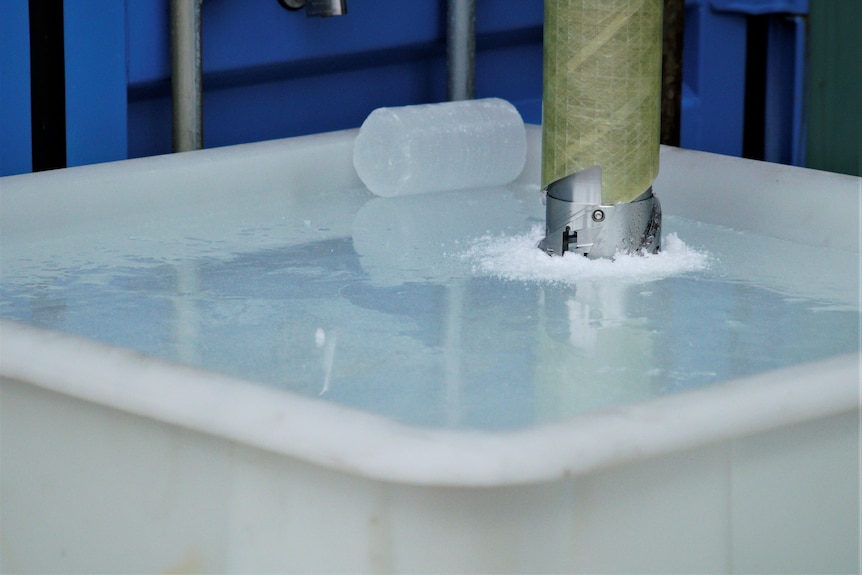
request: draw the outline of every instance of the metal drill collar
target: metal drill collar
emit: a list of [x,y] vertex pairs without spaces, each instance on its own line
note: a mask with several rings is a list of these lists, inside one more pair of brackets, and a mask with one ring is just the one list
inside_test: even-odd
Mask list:
[[611,258],[618,253],[632,254],[655,253],[660,250],[661,222],[661,208],[658,199],[653,195],[651,187],[631,202],[607,205],[601,203],[601,167],[594,166],[550,184],[546,190],[546,235],[539,246],[550,255],[562,256],[566,251],[593,258]]

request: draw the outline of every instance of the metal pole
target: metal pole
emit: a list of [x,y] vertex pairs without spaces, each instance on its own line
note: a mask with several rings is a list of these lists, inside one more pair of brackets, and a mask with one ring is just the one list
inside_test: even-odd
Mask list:
[[475,55],[475,0],[448,0],[447,64],[448,72],[447,90],[449,101],[474,99]]
[[171,28],[173,151],[180,152],[201,149],[203,145],[202,83],[201,37],[201,0],[170,0]]

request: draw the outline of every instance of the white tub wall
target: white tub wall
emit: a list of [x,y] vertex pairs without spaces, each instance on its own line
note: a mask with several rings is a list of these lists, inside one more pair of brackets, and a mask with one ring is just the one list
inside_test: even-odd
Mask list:
[[[490,488],[427,487],[374,481],[332,473],[265,452],[244,449],[235,485],[232,546],[237,551],[228,570],[266,572],[288,569],[302,571],[436,572],[715,573],[828,573],[855,572],[859,568],[858,412],[617,467],[551,483]],[[291,503],[301,499],[320,523],[315,531]],[[307,541],[292,553],[284,550],[285,540]],[[330,557],[334,544],[352,549],[342,557]],[[310,561],[300,565],[292,562],[302,549]],[[236,516],[237,508],[248,512],[244,520]],[[236,532],[257,534],[237,539]]]
[[230,495],[231,481],[225,462],[231,457],[229,444],[203,435],[192,436],[180,429],[28,385],[3,379],[0,398],[2,409],[2,480],[3,510],[1,518],[3,572],[45,573],[76,572],[148,573],[218,570],[223,564],[227,541],[223,526],[229,522],[224,503]]
[[245,572],[622,572],[851,573],[859,570],[859,411],[588,473],[551,483],[478,488],[414,486],[360,477],[93,404],[5,378],[2,382],[2,568],[8,572]]
[[[228,228],[241,217],[258,218],[263,214],[291,215],[293,206],[307,196],[363,186],[352,166],[352,148],[357,129],[281,140],[4,177],[0,197],[0,232],[3,242],[42,241],[79,232],[96,234],[103,228],[114,229],[127,220],[138,224],[151,216],[153,224],[169,217],[171,225],[157,225],[158,233],[181,237],[193,230],[197,215],[218,211]],[[862,178],[662,146],[660,173],[654,186],[666,213],[802,243],[859,252]],[[540,181],[541,127],[527,126],[528,153],[525,168],[515,184],[538,187]],[[335,201],[327,205],[329,219],[336,214],[349,223],[356,206],[343,208]],[[221,214],[222,203],[236,211],[234,199],[238,193],[248,198],[240,214],[231,211]]]
[[[331,133],[93,165],[2,178],[2,233],[4,238],[43,238],[45,234],[68,233],[75,224],[85,228],[102,223],[115,225],[117,217],[140,218],[142,214],[164,215],[166,208],[187,218],[221,200],[243,193],[259,201],[281,206],[288,191],[290,196],[362,186],[352,164],[353,141],[358,129]],[[661,169],[654,187],[667,211],[674,215],[793,240],[847,249],[859,248],[859,209],[862,198],[862,180],[857,177],[662,146]],[[515,183],[536,186],[540,185],[541,127],[527,125],[528,152],[525,168]],[[810,237],[803,235],[813,229],[819,233]],[[749,204],[753,191],[759,201]]]
[[737,572],[760,573],[824,573],[859,573],[862,569],[860,518],[860,470],[860,413],[858,409],[841,415],[756,435],[735,444],[731,454],[734,467],[741,471],[731,475],[731,487],[734,500],[731,545],[734,552],[734,567]]
[[[150,219],[156,225],[166,216],[193,225],[197,215],[207,213],[238,194],[248,198],[248,204],[241,207],[255,215],[275,211],[289,216],[291,205],[307,194],[329,193],[362,185],[352,165],[352,149],[356,129],[294,138],[69,168],[1,178],[0,201],[3,239],[37,241],[78,232],[90,233],[115,228],[127,222],[138,223]],[[159,232],[170,232],[170,228],[159,225]],[[327,209],[338,210],[338,205],[329,205]]]
[[654,188],[666,212],[705,223],[729,226],[740,231],[747,231],[819,247],[860,252],[860,207],[862,203],[862,181],[859,177],[663,146],[661,153],[661,167]]

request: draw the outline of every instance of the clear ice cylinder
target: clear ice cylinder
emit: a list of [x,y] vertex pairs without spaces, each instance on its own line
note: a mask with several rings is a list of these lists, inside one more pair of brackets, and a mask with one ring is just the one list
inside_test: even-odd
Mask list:
[[376,195],[387,197],[451,190],[506,185],[519,176],[525,164],[527,148],[525,127],[519,112],[510,102],[496,98],[375,109],[362,124],[354,145],[354,166],[363,183]]

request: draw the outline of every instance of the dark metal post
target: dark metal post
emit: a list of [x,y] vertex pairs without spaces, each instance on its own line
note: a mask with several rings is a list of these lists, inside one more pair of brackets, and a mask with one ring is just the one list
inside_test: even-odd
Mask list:
[[473,99],[475,94],[474,84],[475,72],[475,0],[448,0],[447,62],[448,73],[447,84],[448,99],[451,101]]
[[202,75],[201,40],[201,0],[171,0],[170,6],[171,14],[172,101],[173,139],[173,151],[180,152],[203,148]]

